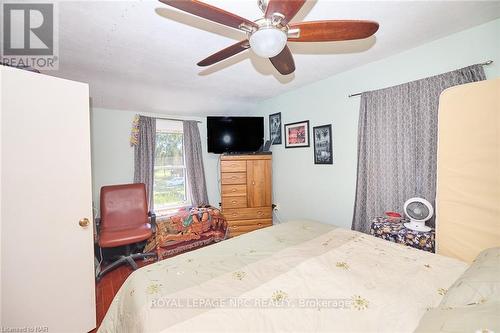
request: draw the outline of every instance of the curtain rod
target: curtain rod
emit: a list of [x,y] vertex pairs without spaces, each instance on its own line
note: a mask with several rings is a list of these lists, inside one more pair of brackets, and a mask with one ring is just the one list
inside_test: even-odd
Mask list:
[[154,117],[152,118],[164,120],[179,121],[185,121],[189,120],[190,121],[194,121],[198,123],[202,123],[202,121],[186,119],[169,118],[159,117]]
[[[477,64],[480,65],[482,65],[483,66],[492,64],[493,62],[492,60],[488,60],[488,61],[481,63]],[[348,95],[349,98],[357,96],[359,96],[363,93],[354,93],[356,94],[352,94]]]

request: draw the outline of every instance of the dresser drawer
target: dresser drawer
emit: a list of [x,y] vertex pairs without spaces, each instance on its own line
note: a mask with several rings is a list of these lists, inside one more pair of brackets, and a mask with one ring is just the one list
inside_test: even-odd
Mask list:
[[246,185],[222,185],[222,197],[229,196],[246,196]]
[[268,223],[264,223],[249,225],[238,225],[240,224],[232,225],[231,224],[228,226],[229,232],[229,236],[232,237],[238,236],[242,234],[257,230],[263,228],[272,226],[272,221],[270,220],[261,220],[264,221],[269,221]]
[[223,210],[233,208],[246,208],[247,206],[247,197],[245,196],[234,196],[232,197],[222,197],[222,208]]
[[228,221],[228,226],[239,226],[243,227],[248,226],[253,226],[264,227],[272,225],[272,219],[251,219],[249,220],[234,220]]
[[247,208],[225,209],[223,210],[223,214],[228,221],[233,220],[241,220],[264,219],[272,219],[272,211],[271,207],[259,207],[257,208]]
[[221,172],[225,173],[226,172],[246,172],[246,161],[221,161]]
[[224,184],[246,184],[247,180],[247,178],[246,173],[242,172],[236,172],[232,173],[224,172],[221,176],[221,183]]

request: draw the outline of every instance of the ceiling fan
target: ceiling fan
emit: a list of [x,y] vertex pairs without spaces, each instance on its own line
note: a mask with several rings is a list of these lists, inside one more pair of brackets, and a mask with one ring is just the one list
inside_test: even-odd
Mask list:
[[195,0],[158,0],[163,3],[189,13],[217,23],[241,30],[247,34],[247,38],[220,51],[204,59],[196,65],[201,66],[209,66],[235,55],[250,48],[260,57],[269,58],[274,67],[283,75],[292,74],[295,69],[293,57],[287,45],[287,41],[292,42],[324,42],[350,40],[366,38],[374,34],[378,29],[378,23],[371,21],[349,20],[329,20],[294,23],[290,22],[307,0],[258,0],[258,5],[264,14],[264,17],[253,22],[244,18],[211,5]]

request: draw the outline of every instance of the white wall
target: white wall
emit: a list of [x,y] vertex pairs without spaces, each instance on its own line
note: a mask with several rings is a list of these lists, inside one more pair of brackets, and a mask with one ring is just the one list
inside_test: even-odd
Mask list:
[[[1,159],[2,153],[2,128],[3,126],[2,122],[3,106],[3,90],[2,86],[3,80],[3,76],[0,75],[0,189],[2,188],[2,180],[3,176],[2,171],[2,165],[3,163]],[[2,214],[2,191],[0,190],[0,268],[3,267],[2,262],[2,253],[3,253],[2,249],[4,245],[2,238],[3,215]],[[0,270],[0,327],[3,327],[2,312],[2,297],[3,293],[2,292],[2,274]]]
[[100,188],[105,185],[120,184],[133,182],[134,174],[134,151],[129,142],[133,120],[136,114],[161,117],[169,117],[181,119],[189,119],[202,121],[199,126],[204,156],[203,155],[209,200],[212,205],[217,206],[220,200],[217,179],[217,173],[218,155],[207,153],[206,118],[189,117],[185,117],[161,114],[156,114],[109,109],[93,108],[91,111],[91,122],[93,197],[95,207],[99,208],[99,198]]
[[303,120],[310,120],[310,127],[333,123],[334,149],[334,162],[332,166],[314,165],[312,144],[310,148],[285,149],[284,144],[273,146],[273,166],[274,200],[280,207],[279,214],[282,220],[297,218],[308,218],[349,228],[351,224],[355,193],[357,158],[357,136],[359,97],[347,98],[348,94],[383,88],[449,71],[488,60],[494,60],[493,64],[485,67],[487,78],[500,77],[500,20],[496,20],[390,57],[297,89],[260,103],[255,110],[254,114],[266,116],[272,113],[281,112],[283,124]]

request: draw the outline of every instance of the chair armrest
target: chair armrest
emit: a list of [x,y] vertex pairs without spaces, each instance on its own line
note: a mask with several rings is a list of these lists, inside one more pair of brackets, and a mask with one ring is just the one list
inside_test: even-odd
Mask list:
[[156,232],[157,227],[156,220],[156,215],[153,211],[149,211],[148,214],[148,215],[153,232]]

